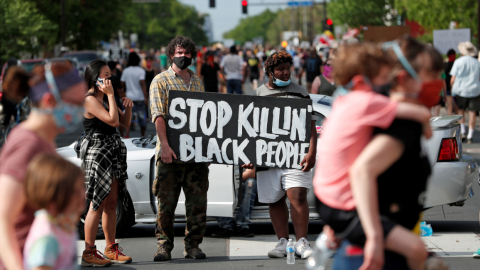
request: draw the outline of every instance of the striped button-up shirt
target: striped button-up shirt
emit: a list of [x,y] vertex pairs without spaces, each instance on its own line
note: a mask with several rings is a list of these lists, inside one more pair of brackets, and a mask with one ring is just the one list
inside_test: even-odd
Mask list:
[[[149,91],[150,107],[153,124],[159,116],[165,117],[168,113],[168,94],[170,90],[201,92],[205,92],[203,84],[199,77],[197,77],[189,68],[188,71],[191,77],[189,86],[187,86],[181,76],[178,74],[171,67],[166,71],[162,72],[155,77],[152,82]],[[161,148],[160,141],[158,138],[156,146],[156,161],[159,160]]]

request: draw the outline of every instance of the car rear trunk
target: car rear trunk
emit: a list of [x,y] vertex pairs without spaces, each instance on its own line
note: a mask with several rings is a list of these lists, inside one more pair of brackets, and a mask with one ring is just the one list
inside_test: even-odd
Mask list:
[[[439,160],[439,156],[442,144],[442,140],[445,139],[455,138],[456,143],[458,147],[458,159],[462,159],[462,140],[460,130],[460,125],[458,121],[463,117],[459,115],[455,115],[451,116],[446,116],[434,117],[430,120],[430,124],[432,128],[433,134],[432,139],[425,141],[425,145],[427,146],[429,159],[433,167]],[[444,162],[449,162],[447,161],[441,161]]]

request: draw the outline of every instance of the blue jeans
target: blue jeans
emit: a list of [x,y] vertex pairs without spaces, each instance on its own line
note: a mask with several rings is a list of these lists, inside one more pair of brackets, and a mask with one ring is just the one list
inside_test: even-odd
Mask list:
[[[333,263],[332,270],[357,269],[363,264],[363,254],[347,254],[347,249],[352,246],[347,240],[343,240],[340,247],[335,254]],[[385,260],[383,270],[405,270],[409,269],[406,263],[405,258],[393,252],[385,251]]]
[[227,90],[228,94],[234,94],[232,93],[238,94],[242,94],[242,84],[241,80],[236,79],[232,79],[228,80],[227,78]]
[[140,127],[146,127],[146,116],[147,112],[146,109],[146,105],[144,101],[135,101],[133,102],[134,106],[132,109],[132,115],[135,114],[137,115],[137,120]]
[[245,181],[244,186],[244,197],[242,202],[235,217],[216,217],[219,227],[230,230],[238,232],[245,228],[249,229],[249,224],[251,224],[250,218],[253,208],[255,200],[257,193],[257,183],[255,178],[250,178]]

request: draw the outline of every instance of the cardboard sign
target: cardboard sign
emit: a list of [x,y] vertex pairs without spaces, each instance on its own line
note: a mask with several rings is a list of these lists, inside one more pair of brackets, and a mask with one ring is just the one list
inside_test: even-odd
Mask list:
[[446,55],[449,49],[454,49],[458,55],[459,51],[458,50],[458,44],[461,42],[470,41],[471,37],[471,33],[469,28],[465,29],[461,29],[441,30],[433,30],[433,45],[439,52]]
[[308,152],[310,142],[311,130],[312,101],[307,99],[280,98],[193,92],[181,91],[169,91],[169,104],[166,128],[168,142],[179,160],[185,162],[228,164],[240,165],[250,163],[258,167],[301,168],[299,164]]

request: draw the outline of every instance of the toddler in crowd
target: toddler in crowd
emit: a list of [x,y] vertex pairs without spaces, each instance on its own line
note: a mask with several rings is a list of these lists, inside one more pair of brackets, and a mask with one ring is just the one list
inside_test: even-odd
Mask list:
[[78,240],[77,229],[77,224],[85,206],[85,179],[82,170],[72,163],[55,154],[40,155],[33,159],[28,168],[24,188],[28,204],[39,210],[35,214],[35,219],[29,232],[24,249],[24,269],[28,270],[67,269],[78,269],[76,241]]

